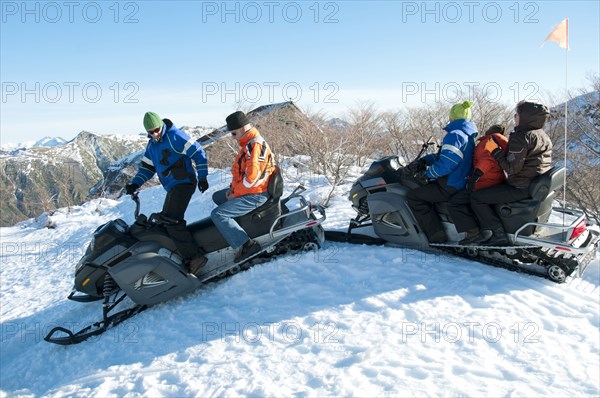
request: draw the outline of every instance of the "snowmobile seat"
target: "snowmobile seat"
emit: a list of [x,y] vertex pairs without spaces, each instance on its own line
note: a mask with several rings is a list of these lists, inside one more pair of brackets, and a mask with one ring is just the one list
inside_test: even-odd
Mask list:
[[[512,202],[496,205],[495,209],[502,221],[506,232],[510,233],[514,233],[523,225],[528,222],[546,223],[548,220],[552,211],[552,205],[555,195],[555,191],[559,189],[563,186],[565,173],[565,168],[555,166],[543,174],[535,178],[530,185],[529,190],[530,198],[515,202]],[[532,226],[525,229],[522,233],[525,237],[535,233],[535,227]]]
[[[252,239],[269,233],[272,225],[281,214],[281,208],[280,199],[283,193],[283,179],[277,167],[270,178],[268,188],[270,195],[267,201],[259,207],[246,215],[234,218]],[[188,225],[188,228],[192,234],[195,242],[207,253],[222,249],[229,246],[214,224],[211,218],[208,217]]]

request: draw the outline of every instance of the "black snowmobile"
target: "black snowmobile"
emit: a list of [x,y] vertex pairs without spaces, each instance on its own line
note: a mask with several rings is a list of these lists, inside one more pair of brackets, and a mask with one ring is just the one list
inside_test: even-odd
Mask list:
[[[495,210],[501,219],[510,242],[510,246],[493,247],[489,246],[464,246],[457,243],[430,244],[409,208],[406,196],[409,191],[426,183],[418,178],[418,174],[401,164],[398,156],[388,156],[373,162],[367,171],[352,186],[349,197],[357,217],[351,221],[347,232],[326,231],[327,240],[372,244],[386,244],[425,250],[433,248],[511,270],[545,276],[555,282],[561,283],[575,273],[580,276],[590,262],[594,259],[600,236],[599,232],[587,228],[583,212],[573,209],[553,208],[554,193],[563,187],[565,168],[554,167],[534,180],[530,186],[530,199],[497,205]],[[435,207],[441,219],[449,242],[459,242],[465,235],[457,232],[449,214],[446,203],[438,203]],[[553,210],[569,221],[561,224],[547,222]],[[362,234],[353,233],[358,228],[366,228]],[[422,155],[430,144],[426,143],[417,159]]]
[[[238,264],[234,262],[236,251],[230,247],[216,228],[210,217],[188,225],[195,241],[204,252],[208,261],[195,275],[190,273],[177,251],[176,245],[153,215],[149,218],[139,214],[140,203],[137,194],[131,195],[136,202],[136,222],[130,226],[120,219],[110,221],[97,229],[84,255],[76,266],[74,288],[68,299],[81,302],[104,300],[102,320],[75,333],[63,327],[54,327],[45,338],[46,341],[62,345],[75,344],[102,333],[150,306],[187,294],[209,281],[232,275],[253,265],[277,255],[319,248],[324,240],[324,232],[320,224],[326,219],[323,207],[311,205],[301,194],[306,188],[300,186],[286,198],[282,199],[283,180],[278,170],[271,178],[269,184],[270,197],[265,204],[248,214],[236,219],[249,235],[261,245],[262,251]],[[117,312],[113,310],[128,296],[135,304],[133,307]]]

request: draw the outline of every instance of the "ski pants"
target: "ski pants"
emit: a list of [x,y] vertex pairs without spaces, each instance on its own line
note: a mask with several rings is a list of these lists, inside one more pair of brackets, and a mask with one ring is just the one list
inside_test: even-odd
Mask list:
[[434,204],[440,202],[447,202],[456,192],[455,188],[448,186],[443,186],[438,182],[434,182],[412,190],[407,194],[408,203],[418,223],[429,239],[438,231],[444,231],[439,217],[435,209]]
[[174,240],[178,250],[183,257],[187,260],[191,259],[201,254],[201,253],[186,225],[186,221],[184,219],[184,215],[196,187],[195,184],[184,183],[176,185],[167,193],[161,214],[162,221],[169,236]]
[[472,192],[466,189],[463,189],[450,198],[448,205],[448,210],[458,233],[469,231],[479,227],[477,220],[471,208],[471,198]]
[[471,207],[479,222],[479,224],[482,228],[494,230],[494,229],[503,228],[502,222],[495,212],[493,205],[498,204],[519,201],[529,197],[529,188],[520,189],[508,184],[503,184],[476,191],[471,194]]

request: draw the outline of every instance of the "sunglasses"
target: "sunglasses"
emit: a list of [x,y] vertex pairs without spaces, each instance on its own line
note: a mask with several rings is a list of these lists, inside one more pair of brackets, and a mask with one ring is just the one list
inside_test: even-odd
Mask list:
[[238,135],[243,135],[243,132],[241,128],[240,129],[230,130],[230,134],[234,137],[236,137]]
[[147,130],[148,134],[152,135],[156,134],[160,131],[160,127],[159,127],[157,128],[156,128],[152,130]]

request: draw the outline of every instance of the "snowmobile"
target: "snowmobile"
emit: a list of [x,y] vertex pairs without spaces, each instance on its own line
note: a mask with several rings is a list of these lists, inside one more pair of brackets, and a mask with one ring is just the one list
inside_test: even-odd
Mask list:
[[[209,217],[187,225],[195,241],[208,259],[207,263],[195,274],[190,273],[178,252],[174,241],[169,237],[156,214],[147,217],[139,213],[140,203],[137,193],[132,196],[136,203],[134,224],[128,225],[121,218],[111,221],[97,228],[84,255],[76,266],[74,287],[68,298],[80,302],[103,300],[103,319],[75,333],[63,327],[54,327],[44,339],[49,342],[64,345],[75,344],[102,333],[149,307],[189,293],[208,282],[232,275],[253,265],[278,255],[316,249],[324,242],[324,232],[320,224],[326,219],[324,208],[312,205],[301,195],[305,188],[299,185],[288,197],[281,199],[284,181],[277,170],[269,181],[269,200],[250,213],[236,219],[249,235],[261,245],[262,251],[238,263],[234,261],[236,250],[230,248]],[[127,297],[134,302],[134,306],[118,312],[113,311]]]
[[[530,199],[496,205],[495,210],[501,219],[510,242],[510,246],[461,245],[457,243],[464,237],[464,233],[458,233],[448,211],[447,203],[437,203],[435,208],[439,215],[449,243],[437,244],[429,243],[425,234],[418,224],[407,202],[407,195],[409,191],[426,183],[411,168],[401,164],[398,156],[388,156],[373,162],[365,173],[352,186],[349,197],[357,216],[352,220],[346,232],[336,231],[326,231],[326,240],[368,244],[383,244],[425,250],[440,250],[492,265],[531,274],[544,276],[557,283],[564,282],[573,275],[581,276],[594,257],[600,240],[600,233],[587,227],[584,214],[579,210],[553,207],[555,193],[562,188],[565,174],[565,168],[555,167],[534,179],[529,189]],[[561,224],[548,222],[553,212],[567,221]],[[417,158],[418,160],[432,143],[426,142]],[[352,232],[362,227],[363,234]]]

